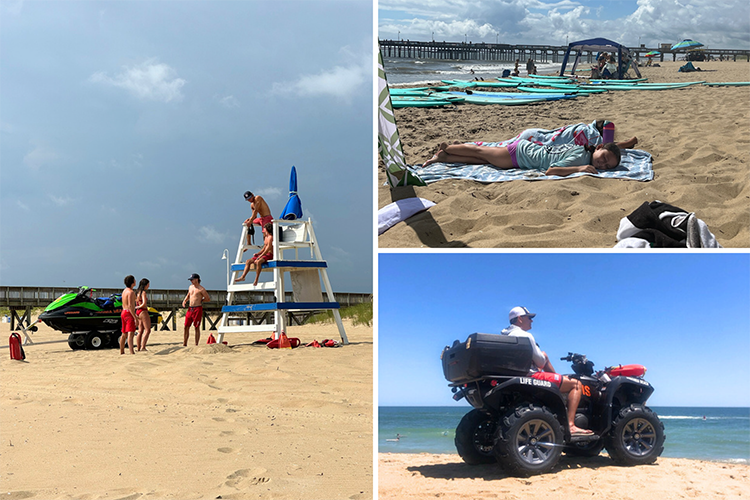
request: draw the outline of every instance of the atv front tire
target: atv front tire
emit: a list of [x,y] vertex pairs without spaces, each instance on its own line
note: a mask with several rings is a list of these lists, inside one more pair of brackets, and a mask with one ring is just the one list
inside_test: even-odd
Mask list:
[[494,449],[494,453],[497,460],[506,472],[512,475],[526,476],[548,472],[558,463],[561,454],[563,442],[563,429],[556,417],[548,408],[531,405],[519,407],[509,413],[502,419],[497,431]]
[[611,430],[605,438],[605,446],[611,458],[619,465],[639,465],[653,463],[663,453],[665,437],[663,424],[655,413],[647,407],[639,404],[633,404],[620,410],[618,415],[615,419]]
[[494,437],[496,426],[496,421],[490,414],[474,409],[463,417],[456,429],[455,443],[458,453],[465,463],[472,465],[486,464],[495,462],[495,458],[492,451],[493,449]]

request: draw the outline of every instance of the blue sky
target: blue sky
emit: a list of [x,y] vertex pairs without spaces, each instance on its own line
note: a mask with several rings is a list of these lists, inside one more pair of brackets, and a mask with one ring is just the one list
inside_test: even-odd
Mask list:
[[539,44],[560,45],[582,39],[605,37],[630,46],[637,46],[639,42],[653,49],[663,43],[673,44],[687,38],[697,40],[709,47],[728,49],[750,49],[750,2],[743,0],[487,0],[480,2],[469,0],[379,0],[378,34],[381,39],[407,39],[416,40],[463,41],[518,44]]
[[453,402],[439,359],[442,349],[457,339],[464,340],[473,332],[498,333],[508,325],[508,311],[518,304],[537,314],[531,332],[559,373],[572,373],[569,364],[558,359],[570,351],[586,354],[597,369],[618,364],[643,364],[649,369],[645,377],[656,389],[648,404],[655,406],[750,406],[750,393],[745,386],[750,377],[750,254],[637,254],[599,253],[403,254],[379,254],[378,309],[378,389],[380,406],[453,406],[461,403]]
[[118,287],[126,274],[150,278],[154,288],[186,288],[189,273],[199,272],[207,288],[225,288],[224,249],[236,250],[243,221],[251,212],[242,195],[247,189],[264,196],[276,216],[287,202],[290,168],[296,165],[304,214],[312,219],[335,291],[370,292],[372,288],[372,179],[373,146],[372,45],[373,7],[371,2],[349,1],[168,2],[164,1],[58,2],[4,0],[0,5],[0,279],[1,285]]

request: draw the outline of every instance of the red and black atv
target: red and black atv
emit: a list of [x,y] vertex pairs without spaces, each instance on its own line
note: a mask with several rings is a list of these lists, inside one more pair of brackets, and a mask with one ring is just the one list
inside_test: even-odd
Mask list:
[[571,437],[566,414],[566,397],[554,383],[528,377],[532,361],[532,347],[529,338],[477,333],[469,336],[466,342],[455,341],[453,346],[444,348],[441,356],[444,374],[453,390],[455,400],[465,399],[475,408],[463,417],[456,430],[455,445],[460,456],[467,464],[498,463],[508,474],[525,476],[548,472],[556,465],[563,451],[570,455],[597,456],[604,447],[616,464],[633,465],[653,463],[662,453],[665,439],[664,426],[656,414],[644,404],[655,389],[642,378],[647,369],[640,365],[611,367],[594,373],[594,363],[587,360],[585,355],[570,353],[562,359],[571,362],[574,374],[567,376],[580,380],[583,394],[575,416],[575,425],[580,428],[593,430],[593,435]]

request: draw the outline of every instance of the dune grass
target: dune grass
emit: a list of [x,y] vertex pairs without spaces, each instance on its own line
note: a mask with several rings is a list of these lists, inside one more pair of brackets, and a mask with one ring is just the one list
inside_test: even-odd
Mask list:
[[[340,312],[342,319],[347,318],[351,319],[354,326],[361,325],[371,326],[373,315],[373,302],[367,302],[352,306],[341,308]],[[333,311],[324,311],[310,317],[305,324],[328,323],[332,323],[334,320]]]

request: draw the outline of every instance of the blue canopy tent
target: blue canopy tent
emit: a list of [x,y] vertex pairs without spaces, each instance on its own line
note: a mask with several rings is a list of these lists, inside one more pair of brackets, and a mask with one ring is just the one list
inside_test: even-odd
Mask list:
[[[563,60],[559,76],[563,76],[571,53],[575,53],[575,59],[572,66],[571,74],[574,75],[581,58],[582,52],[585,50],[602,52],[605,51],[617,54],[617,60],[618,70],[616,76],[617,79],[622,79],[628,69],[628,65],[623,65],[623,56],[627,56],[632,61],[629,51],[625,46],[613,41],[602,38],[593,38],[595,39],[584,40],[570,43]],[[641,77],[637,67],[634,63],[629,65],[633,70],[637,78]]]

